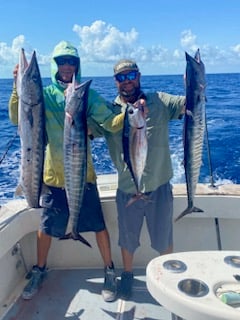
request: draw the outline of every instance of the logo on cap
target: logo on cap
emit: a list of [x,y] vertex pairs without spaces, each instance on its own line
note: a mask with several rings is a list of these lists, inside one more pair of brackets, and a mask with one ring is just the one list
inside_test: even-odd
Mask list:
[[130,60],[121,60],[115,65],[114,70],[114,75],[115,75],[122,72],[126,70],[130,70],[139,71],[137,64],[134,61]]

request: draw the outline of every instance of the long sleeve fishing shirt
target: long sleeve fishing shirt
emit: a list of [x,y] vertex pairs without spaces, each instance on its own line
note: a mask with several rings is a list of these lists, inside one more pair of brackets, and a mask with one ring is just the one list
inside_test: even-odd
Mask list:
[[[43,179],[45,184],[51,186],[63,188],[64,186],[64,172],[63,149],[63,136],[65,112],[65,97],[64,93],[66,86],[58,81],[57,78],[58,67],[56,63],[55,58],[59,56],[68,55],[78,58],[79,62],[76,75],[76,80],[79,84],[81,80],[81,75],[80,60],[77,51],[72,45],[65,41],[61,41],[54,49],[51,62],[51,74],[52,84],[43,88],[45,112],[45,122],[47,143],[46,147]],[[103,128],[108,131],[115,132],[122,128],[123,124],[123,115],[116,116],[107,106],[108,104],[98,93],[90,88],[89,91],[88,98],[87,119],[97,123]],[[9,115],[10,119],[14,124],[18,124],[18,97],[15,84],[9,102]],[[89,140],[88,142],[87,173],[87,182],[96,183],[96,174],[93,165]]]
[[[65,114],[64,110],[65,104],[64,90],[53,85],[44,88],[45,111],[46,131],[47,141],[44,168],[44,182],[46,185],[64,188],[64,175],[63,152],[63,138],[64,120]],[[122,128],[123,122],[123,115],[116,117],[109,109],[106,105],[108,103],[95,91],[91,89],[89,91],[87,117],[91,117],[93,121],[101,125],[105,130],[114,132]],[[14,125],[18,123],[18,98],[16,88],[14,87],[9,103],[9,116]],[[87,182],[96,183],[96,174],[93,165],[89,140],[88,142],[87,173]]]
[[[148,150],[146,163],[142,178],[140,192],[150,192],[156,190],[159,186],[168,182],[173,177],[173,172],[170,155],[169,142],[169,133],[168,129],[169,121],[173,119],[178,119],[184,109],[185,103],[185,97],[173,95],[161,92],[146,93],[146,103],[149,111],[148,112],[146,120],[147,126],[147,136]],[[118,188],[124,192],[132,194],[136,193],[136,188],[128,168],[123,159],[122,130],[115,133],[105,131],[105,135],[111,157],[118,171]],[[115,104],[112,105],[112,111],[116,114],[125,113],[126,108],[126,104],[122,102],[119,96],[115,100]]]

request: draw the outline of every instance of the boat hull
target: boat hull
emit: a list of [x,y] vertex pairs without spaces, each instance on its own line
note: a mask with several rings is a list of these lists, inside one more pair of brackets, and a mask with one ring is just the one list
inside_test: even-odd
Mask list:
[[[197,184],[195,203],[205,211],[186,216],[174,224],[174,252],[212,250],[239,250],[240,236],[240,218],[239,214],[240,200],[240,185],[226,185],[213,190],[204,184]],[[19,296],[26,282],[25,275],[36,262],[36,234],[40,220],[40,209],[27,209],[26,200],[12,200],[2,206],[0,210],[0,284],[0,318],[5,320],[4,315],[14,303]],[[83,235],[91,243],[93,248],[82,246],[77,242],[71,240],[61,241],[54,239],[49,253],[48,264],[49,270],[84,269],[102,269],[102,260],[95,239],[95,234],[91,232]],[[98,186],[105,218],[110,235],[113,258],[115,265],[118,270],[122,269],[121,253],[118,244],[118,235],[117,216],[115,200],[116,184],[116,175],[108,175],[99,178]],[[134,262],[135,269],[145,270],[150,260],[158,256],[157,252],[151,249],[149,236],[144,222],[140,240],[141,246],[136,250]],[[184,209],[186,202],[186,185],[174,185],[174,216],[178,214],[180,209]]]

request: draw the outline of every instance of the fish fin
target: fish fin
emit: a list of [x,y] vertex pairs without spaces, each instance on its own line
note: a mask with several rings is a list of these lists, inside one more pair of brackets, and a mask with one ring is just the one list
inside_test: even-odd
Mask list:
[[77,240],[81,242],[89,247],[91,247],[92,249],[92,247],[88,241],[79,234],[68,233],[69,234],[66,234],[58,239],[61,240],[66,240],[70,239]]
[[67,233],[69,234],[66,234],[63,236],[58,239],[60,240],[66,240],[72,238],[71,235],[71,233]]
[[22,196],[24,194],[23,191],[22,186],[20,185],[18,185],[16,189],[15,194],[17,196]]
[[78,238],[73,240],[78,240],[89,247],[92,248],[91,244],[84,238],[79,234],[78,233]]
[[48,186],[44,183],[42,183],[41,190],[41,195],[43,195],[51,192]]
[[199,48],[198,48],[195,54],[194,58],[199,64],[201,60],[200,52]]
[[136,201],[140,199],[142,199],[149,202],[151,202],[153,201],[149,199],[149,197],[142,193],[138,193],[136,194],[132,197],[129,200],[126,205],[126,207],[130,206],[132,204]]
[[191,214],[193,212],[205,212],[201,209],[196,207],[189,207],[187,208],[173,221],[176,222],[186,215],[189,214]]
[[187,108],[185,113],[190,117],[193,118],[193,114],[191,110],[188,109]]
[[203,212],[205,211],[201,209],[196,207],[193,207],[192,212]]
[[126,205],[126,207],[128,207],[133,204],[133,203],[139,199],[140,198],[135,195],[129,199]]

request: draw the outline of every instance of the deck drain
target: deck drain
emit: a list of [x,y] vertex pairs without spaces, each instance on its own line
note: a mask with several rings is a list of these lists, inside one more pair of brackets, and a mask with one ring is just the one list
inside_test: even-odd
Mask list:
[[163,263],[163,267],[168,270],[174,273],[181,273],[185,271],[186,271],[187,267],[186,264],[179,260],[168,260]]
[[226,256],[224,259],[224,261],[225,263],[237,268],[240,268],[240,256]]

